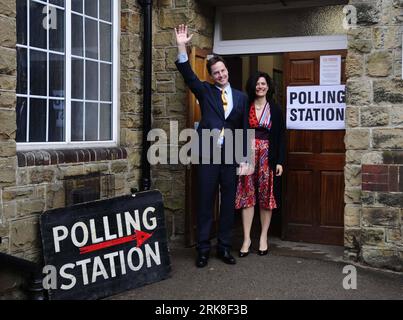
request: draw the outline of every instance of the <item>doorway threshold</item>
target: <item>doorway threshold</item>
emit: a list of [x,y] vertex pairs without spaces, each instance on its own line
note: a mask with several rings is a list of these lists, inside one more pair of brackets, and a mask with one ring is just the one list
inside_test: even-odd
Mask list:
[[277,237],[269,237],[269,245],[272,255],[283,256],[298,257],[308,259],[314,259],[337,262],[343,262],[344,248],[343,246],[328,245],[307,243],[305,242],[300,242],[284,241]]

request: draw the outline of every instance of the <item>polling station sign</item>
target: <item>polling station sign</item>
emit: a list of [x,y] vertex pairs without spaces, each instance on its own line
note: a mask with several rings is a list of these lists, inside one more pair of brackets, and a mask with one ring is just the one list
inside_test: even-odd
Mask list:
[[44,258],[45,263],[43,284],[49,293],[49,298],[54,300],[67,299],[95,299],[102,298],[131,289],[162,280],[168,277],[171,269],[168,251],[163,202],[161,193],[157,191],[147,191],[131,195],[81,204],[65,208],[48,211],[41,215],[40,221]]
[[287,87],[287,129],[308,130],[340,130],[345,129],[345,85],[331,85],[327,86],[309,86]]

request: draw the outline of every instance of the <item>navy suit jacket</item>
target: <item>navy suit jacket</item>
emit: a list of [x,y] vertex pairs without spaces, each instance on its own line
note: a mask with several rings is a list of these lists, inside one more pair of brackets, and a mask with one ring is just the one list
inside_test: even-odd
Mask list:
[[[246,137],[246,131],[249,127],[248,114],[248,97],[242,92],[233,88],[232,87],[233,103],[233,108],[229,116],[225,119],[223,104],[221,98],[221,91],[214,85],[204,81],[200,81],[191,68],[189,62],[180,63],[176,60],[176,66],[183,77],[185,82],[189,88],[194,94],[198,100],[201,111],[201,118],[197,130],[200,142],[199,148],[201,148],[201,136],[202,129],[216,129],[220,130],[223,128],[232,130],[233,136],[233,149],[235,153],[235,129],[243,129],[243,155],[246,155]],[[212,148],[218,144],[211,139],[210,144]],[[212,157],[212,149],[210,155],[210,160]],[[223,147],[225,148],[225,142]]]

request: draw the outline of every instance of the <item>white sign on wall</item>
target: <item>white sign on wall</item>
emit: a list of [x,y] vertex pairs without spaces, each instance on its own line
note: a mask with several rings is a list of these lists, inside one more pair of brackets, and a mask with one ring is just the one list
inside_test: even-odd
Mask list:
[[326,56],[320,56],[320,85],[340,85],[341,81],[341,55],[328,55]]
[[309,86],[287,87],[287,129],[308,130],[340,130],[345,129],[345,85],[335,85],[331,86]]

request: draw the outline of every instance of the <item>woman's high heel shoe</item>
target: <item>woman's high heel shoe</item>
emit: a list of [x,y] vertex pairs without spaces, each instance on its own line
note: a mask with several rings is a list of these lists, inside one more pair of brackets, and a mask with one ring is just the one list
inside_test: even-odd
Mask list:
[[247,251],[246,252],[242,252],[241,250],[239,251],[238,256],[241,258],[248,256],[251,251],[250,249],[251,243],[251,241],[249,241],[249,246]]
[[260,256],[263,256],[268,254],[268,249],[264,250],[258,250],[257,254]]
[[242,258],[248,256],[248,255],[250,252],[249,248],[247,252],[245,252],[239,251],[239,254],[238,254],[240,258]]

